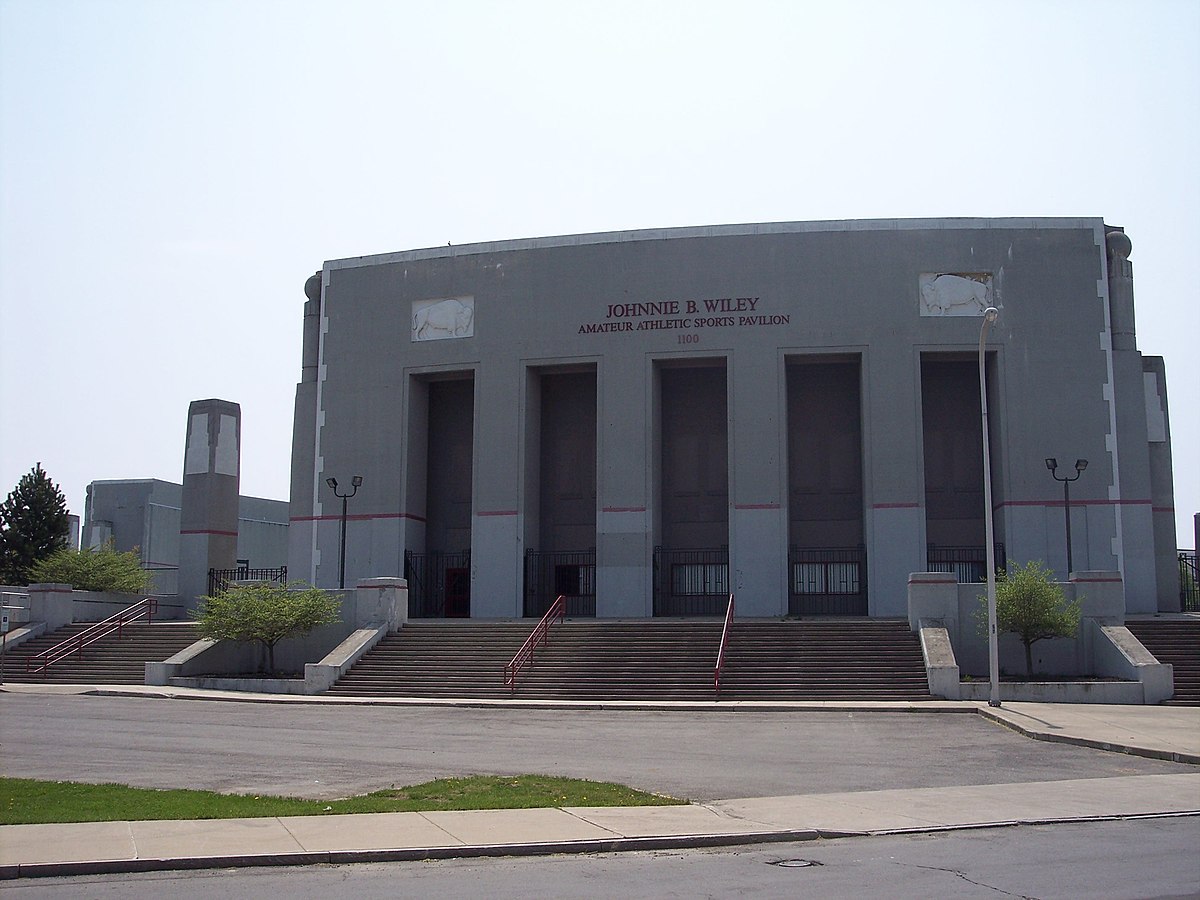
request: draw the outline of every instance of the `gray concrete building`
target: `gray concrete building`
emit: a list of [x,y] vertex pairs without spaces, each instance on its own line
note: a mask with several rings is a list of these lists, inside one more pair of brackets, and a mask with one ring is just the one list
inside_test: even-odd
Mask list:
[[[118,551],[138,550],[144,568],[153,572],[155,593],[172,595],[179,592],[181,533],[182,484],[154,479],[95,480],[87,486],[83,547],[100,547],[110,540]],[[287,559],[288,501],[245,496],[238,497],[236,559],[231,565],[258,569],[285,566]]]
[[[907,575],[932,569],[976,581],[984,572],[983,428],[977,363],[983,312],[998,308],[984,351],[993,509],[1001,560],[1044,560],[1066,579],[1069,520],[1073,570],[1120,570],[1131,614],[1178,608],[1169,420],[1163,361],[1137,350],[1129,238],[1098,218],[897,220],[758,224],[591,234],[437,248],[330,261],[305,286],[303,372],[296,396],[288,560],[290,577],[337,586],[342,505],[325,481],[363,479],[346,521],[345,577],[408,576],[413,616],[537,616],[561,593],[575,616],[636,617],[721,614],[728,592],[736,592],[739,615],[905,615]],[[1075,475],[1067,508],[1061,478]]]
[[191,402],[189,409],[182,484],[153,479],[96,480],[88,485],[85,506],[84,547],[95,548],[110,544],[120,552],[138,550],[143,568],[153,573],[155,593],[178,596],[185,608],[196,606],[195,598],[209,593],[209,570],[254,573],[285,568],[288,554],[288,502],[240,495],[240,406],[228,401],[214,399]]

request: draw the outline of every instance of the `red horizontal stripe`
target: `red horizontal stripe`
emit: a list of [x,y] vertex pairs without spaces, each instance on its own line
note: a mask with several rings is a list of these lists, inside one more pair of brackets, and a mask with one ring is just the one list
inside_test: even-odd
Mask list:
[[633,506],[631,507],[603,507],[601,512],[610,513],[638,513],[647,511],[645,506]]
[[195,529],[181,529],[180,535],[200,534],[217,535],[238,537],[238,532],[234,531]]
[[498,516],[502,517],[507,516],[515,516],[518,514],[517,510],[493,510],[491,511],[480,511],[477,515],[481,517],[485,517]]
[[[348,514],[346,519],[355,521],[397,519],[409,519],[421,522],[427,521],[424,517],[406,513],[378,513],[374,514]],[[308,521],[340,521],[341,514],[332,514],[317,516],[292,516],[288,519],[293,522]]]
[[876,503],[872,505],[872,509],[888,509],[911,508],[918,508],[919,504],[915,502],[908,502],[906,503]]

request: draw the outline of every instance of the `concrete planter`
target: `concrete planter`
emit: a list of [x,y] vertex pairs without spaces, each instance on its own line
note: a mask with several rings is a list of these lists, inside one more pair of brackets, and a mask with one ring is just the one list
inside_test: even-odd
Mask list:
[[[1000,701],[1046,702],[1051,703],[1141,704],[1145,702],[1143,685],[1139,682],[1117,681],[1080,681],[1040,682],[1000,682]],[[988,680],[964,682],[960,683],[960,699],[986,702],[991,694]]]
[[234,677],[216,676],[193,676],[191,677],[170,677],[169,682],[170,686],[227,691],[238,691],[275,694],[307,694],[305,678]]

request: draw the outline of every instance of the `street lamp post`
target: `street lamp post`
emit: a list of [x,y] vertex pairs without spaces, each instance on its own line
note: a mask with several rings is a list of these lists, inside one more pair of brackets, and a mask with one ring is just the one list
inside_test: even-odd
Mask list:
[[338,483],[335,477],[326,478],[326,483],[333,491],[336,497],[342,499],[342,506],[340,526],[339,585],[339,589],[344,589],[345,585],[346,528],[347,520],[347,501],[356,494],[357,490],[363,482],[362,476],[354,475],[351,480],[352,489],[347,493],[339,493],[338,488]]
[[1087,467],[1088,463],[1087,459],[1077,459],[1075,463],[1075,470],[1076,474],[1072,477],[1060,477],[1056,475],[1057,463],[1056,458],[1046,458],[1045,463],[1053,478],[1063,484],[1064,494],[1065,525],[1067,560],[1067,576],[1069,579],[1073,568],[1069,484],[1076,481]]
[[986,547],[989,660],[989,706],[997,707],[1001,705],[999,688],[998,640],[996,602],[996,576],[990,462],[987,398],[985,371],[985,341],[988,328],[997,320],[998,310],[994,307],[989,307],[985,310],[980,332],[978,354],[979,378],[982,418],[984,500],[985,510],[985,537]]

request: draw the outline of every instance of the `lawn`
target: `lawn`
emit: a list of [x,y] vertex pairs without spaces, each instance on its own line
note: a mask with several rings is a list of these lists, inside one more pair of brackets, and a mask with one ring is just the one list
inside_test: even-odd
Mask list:
[[0,824],[21,824],[182,819],[206,819],[417,811],[533,808],[538,807],[679,805],[688,801],[632,789],[618,784],[536,775],[514,776],[473,776],[437,780],[418,785],[383,790],[339,800],[315,800],[265,795],[239,795],[180,789],[157,790],[116,785],[0,778]]

